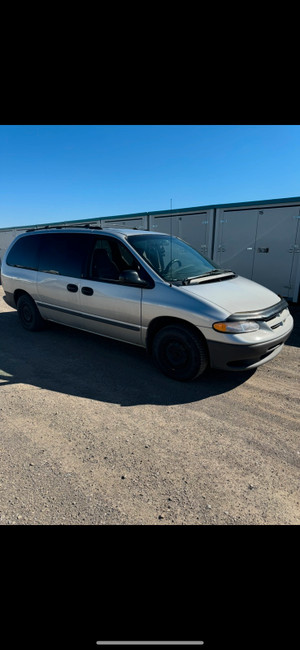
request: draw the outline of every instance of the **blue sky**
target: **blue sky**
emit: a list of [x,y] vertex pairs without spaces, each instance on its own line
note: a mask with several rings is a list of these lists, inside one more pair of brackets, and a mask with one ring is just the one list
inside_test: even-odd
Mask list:
[[300,125],[0,125],[0,228],[75,219],[83,219],[170,209],[170,199],[173,209],[207,205],[292,197],[300,196]]

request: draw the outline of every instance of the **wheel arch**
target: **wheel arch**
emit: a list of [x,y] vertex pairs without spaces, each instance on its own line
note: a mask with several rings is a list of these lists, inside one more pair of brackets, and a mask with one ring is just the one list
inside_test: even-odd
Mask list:
[[185,320],[174,317],[169,317],[158,317],[152,320],[149,325],[147,331],[146,344],[147,350],[150,354],[152,350],[152,345],[156,334],[163,328],[167,326],[178,325],[183,327],[197,336],[200,341],[205,344],[207,351],[209,357],[209,351],[206,340],[204,336],[195,325]]
[[35,331],[39,330],[44,329],[45,324],[45,320],[41,315],[34,299],[29,293],[21,289],[14,292],[14,299],[16,303],[16,307],[21,323],[26,330]]
[[29,293],[22,289],[16,289],[13,295],[16,307],[19,299],[22,295],[25,295],[32,299],[32,297]]

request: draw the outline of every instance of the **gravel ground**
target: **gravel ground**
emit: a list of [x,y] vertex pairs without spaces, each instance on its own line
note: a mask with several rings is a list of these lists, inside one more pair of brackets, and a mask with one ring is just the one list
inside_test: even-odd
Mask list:
[[278,358],[251,373],[231,373],[212,371],[190,384],[176,383],[160,374],[142,349],[52,324],[44,331],[36,333],[26,332],[19,323],[17,313],[5,304],[0,286],[0,524],[5,525],[199,525],[203,524],[224,525],[296,525],[300,523],[299,467],[300,463],[299,420],[300,305],[290,306],[296,323],[293,333]]

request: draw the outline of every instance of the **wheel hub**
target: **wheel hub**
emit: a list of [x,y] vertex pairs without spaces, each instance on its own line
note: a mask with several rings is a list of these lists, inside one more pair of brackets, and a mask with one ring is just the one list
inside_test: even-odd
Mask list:
[[186,363],[187,359],[187,353],[186,349],[184,345],[177,341],[173,341],[168,344],[166,351],[166,357],[168,361],[172,366],[177,367],[182,366]]
[[30,309],[27,305],[24,305],[23,308],[22,313],[24,320],[28,323],[30,323],[32,319],[32,313]]

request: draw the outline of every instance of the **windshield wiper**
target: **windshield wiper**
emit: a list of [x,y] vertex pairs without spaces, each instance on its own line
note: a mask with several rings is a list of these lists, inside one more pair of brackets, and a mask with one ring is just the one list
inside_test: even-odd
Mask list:
[[213,270],[200,275],[188,277],[183,280],[181,284],[188,285],[191,281],[199,279],[215,275],[222,275],[225,273],[229,273],[233,275],[235,275],[235,273],[229,269],[215,269]]

